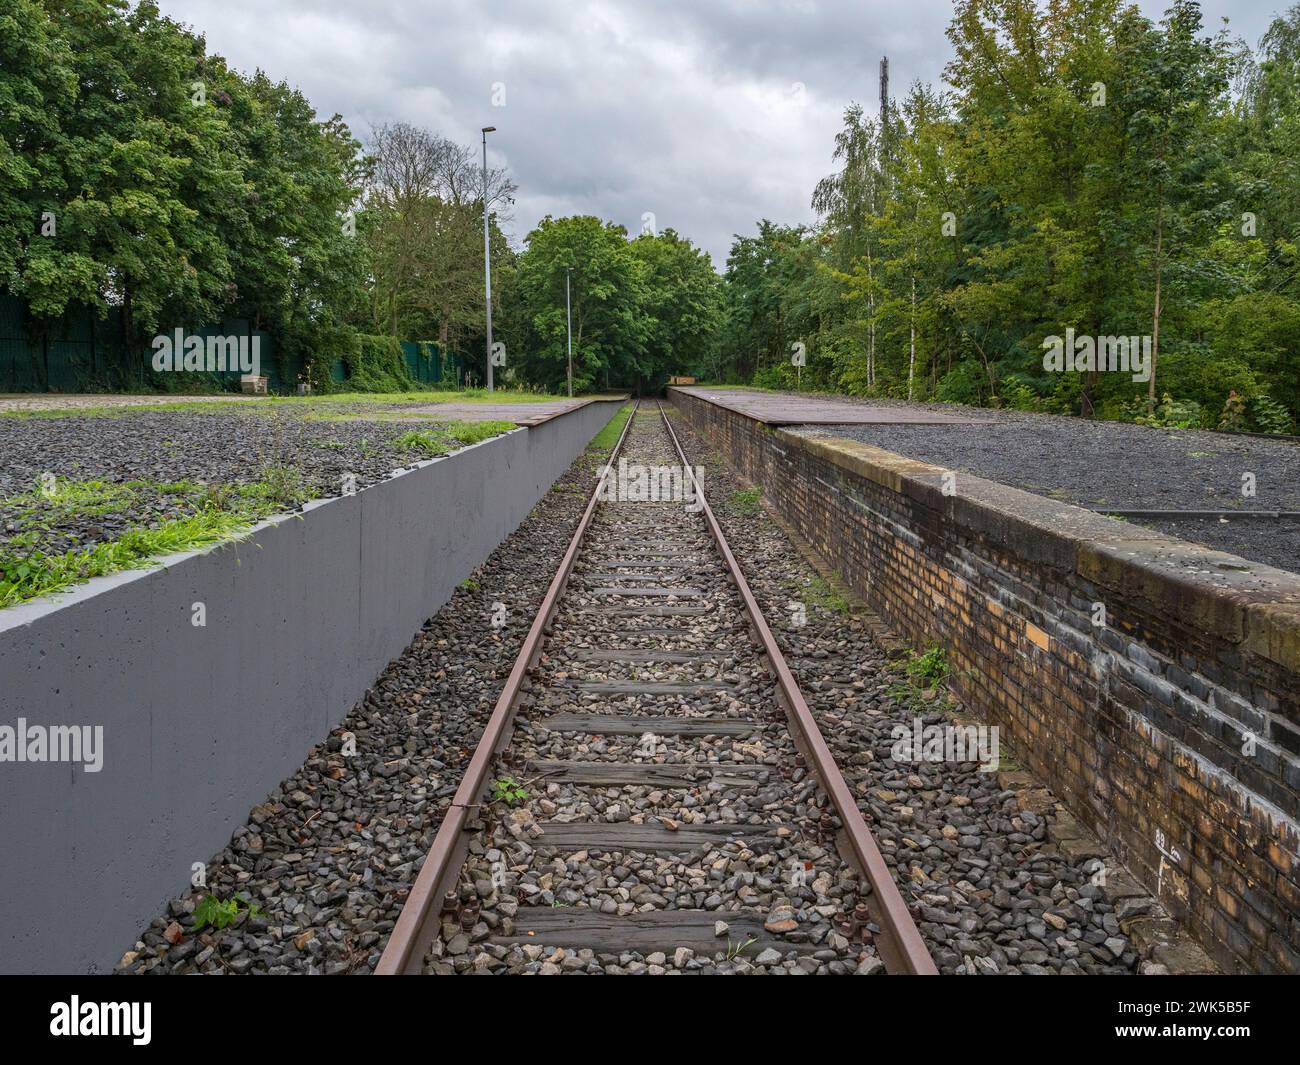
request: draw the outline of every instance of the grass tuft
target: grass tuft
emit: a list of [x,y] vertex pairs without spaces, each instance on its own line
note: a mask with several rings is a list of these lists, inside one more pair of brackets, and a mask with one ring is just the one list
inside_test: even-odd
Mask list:
[[730,498],[732,508],[738,512],[747,516],[756,516],[759,512],[762,493],[761,488],[756,487],[746,490],[739,490],[734,492]]
[[426,429],[411,430],[398,437],[395,442],[396,446],[404,450],[421,452],[428,458],[447,454],[459,447],[468,446],[499,435],[515,428],[514,423],[503,421],[463,422],[451,422],[445,429],[438,430]]
[[625,405],[620,409],[592,440],[588,448],[598,451],[610,452],[614,448],[633,409],[631,405]]
[[164,522],[154,528],[128,531],[116,540],[50,557],[39,552],[18,559],[0,552],[0,608],[52,593],[84,580],[146,565],[159,556],[207,547],[232,539],[251,525],[251,520],[244,515],[213,510],[207,510],[188,517]]

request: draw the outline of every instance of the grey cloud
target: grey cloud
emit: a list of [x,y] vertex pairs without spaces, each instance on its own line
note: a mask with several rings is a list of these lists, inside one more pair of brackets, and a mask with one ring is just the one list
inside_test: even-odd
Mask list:
[[[518,242],[544,214],[589,213],[614,220],[636,232],[644,212],[653,212],[660,228],[672,226],[724,262],[733,232],[749,232],[761,216],[788,223],[812,222],[811,188],[829,169],[832,140],[845,104],[856,99],[875,111],[878,57],[890,55],[892,88],[899,94],[914,80],[938,82],[951,51],[944,34],[952,9],[947,1],[671,0],[653,3],[439,2],[412,0],[160,0],[164,12],[205,34],[211,47],[241,69],[261,68],[300,87],[324,115],[339,111],[363,141],[374,124],[406,120],[476,144],[481,125],[498,126],[488,143],[492,162],[509,167],[520,188],[512,234]],[[1234,28],[1253,42],[1267,25],[1271,4],[1207,2],[1207,26],[1214,28],[1231,5]],[[506,107],[491,107],[492,85],[504,82]],[[1163,3],[1141,3],[1147,14],[1158,15]]]

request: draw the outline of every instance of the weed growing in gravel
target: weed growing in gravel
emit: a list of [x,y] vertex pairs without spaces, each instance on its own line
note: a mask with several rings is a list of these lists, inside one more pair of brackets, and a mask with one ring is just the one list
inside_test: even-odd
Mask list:
[[230,511],[236,509],[238,505],[238,494],[233,486],[224,483],[208,485],[191,486],[189,491],[195,493],[197,505],[201,511]]
[[296,507],[310,498],[310,494],[300,470],[295,466],[282,463],[273,463],[263,469],[261,478],[257,484],[261,489],[261,495],[269,502],[285,508]]
[[400,449],[408,451],[420,451],[427,457],[434,457],[444,455],[450,452],[451,448],[445,439],[436,432],[429,430],[411,430],[398,437],[395,441],[395,445]]
[[748,490],[739,490],[733,493],[730,499],[733,509],[744,515],[753,516],[759,512],[762,492],[761,488],[756,487]]
[[8,548],[0,548],[0,608],[57,591],[78,582],[126,569],[141,567],[159,556],[207,547],[231,538],[248,527],[249,521],[244,515],[215,511],[206,511],[188,517],[164,522],[153,528],[129,530],[117,540],[58,555],[47,555],[38,551],[22,557],[10,554]]
[[757,940],[753,936],[740,942],[734,943],[729,939],[726,954],[726,961],[733,961],[740,957],[744,951],[754,944]]
[[931,644],[924,653],[919,655],[913,651],[909,656],[905,666],[906,673],[914,683],[924,688],[935,688],[948,679],[949,672],[944,649],[936,644]]
[[932,643],[924,653],[910,652],[902,668],[907,679],[890,687],[889,692],[896,702],[913,710],[940,708],[946,706],[946,700],[942,695],[935,703],[932,698],[933,690],[940,687],[949,679],[950,673],[943,647]]
[[513,423],[501,421],[452,422],[443,430],[420,429],[408,431],[397,438],[394,445],[403,450],[418,450],[428,457],[442,456],[456,449],[456,445],[468,446],[499,435],[514,428]]
[[451,422],[444,431],[450,438],[465,446],[475,444],[513,430],[516,426],[511,422],[496,420],[492,421]]
[[48,527],[74,517],[98,517],[114,512],[132,497],[137,489],[145,486],[144,482],[111,483],[100,480],[76,481],[56,478],[51,489],[46,489],[38,482],[32,491],[7,501],[22,507],[19,517],[25,525],[30,524]]
[[505,776],[493,781],[493,802],[503,802],[510,807],[528,798],[528,792],[510,776]]
[[848,599],[823,578],[819,576],[813,576],[801,592],[808,601],[825,609],[841,615],[850,614],[851,606]]
[[261,916],[261,912],[256,903],[244,897],[236,896],[224,901],[218,900],[215,895],[208,895],[203,898],[196,907],[194,913],[194,931],[199,931],[208,925],[217,930],[223,929],[235,921],[241,912],[245,912],[251,917]]

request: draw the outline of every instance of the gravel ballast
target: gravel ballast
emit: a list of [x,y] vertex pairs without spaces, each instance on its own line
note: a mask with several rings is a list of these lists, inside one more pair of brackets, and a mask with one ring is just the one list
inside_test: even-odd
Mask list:
[[894,759],[894,728],[952,723],[960,709],[943,691],[908,688],[897,657],[886,650],[871,625],[828,585],[764,509],[756,510],[740,492],[748,488],[679,417],[674,422],[690,462],[705,464],[707,491],[719,519],[809,704],[910,907],[934,960],[942,973],[978,975],[1119,974],[1153,970],[1119,926],[1120,904],[1156,914],[1160,905],[1149,896],[1119,904],[1109,898],[1097,856],[1072,856],[1053,839],[1053,817],[1062,811],[1043,789],[1012,786],[1013,754],[1003,744],[999,772],[982,772],[978,761],[906,761]]
[[[460,879],[460,911],[444,914],[424,971],[435,974],[873,974],[884,968],[872,942],[840,930],[864,892],[857,873],[846,864],[819,822],[833,816],[821,785],[803,764],[776,700],[775,685],[748,639],[742,605],[700,515],[678,502],[618,501],[600,504],[586,536],[496,779],[522,785],[526,796],[498,798],[478,810],[479,829]],[[680,466],[654,406],[642,405],[620,459],[643,468]],[[638,828],[667,835],[658,848],[635,846]],[[556,842],[577,829],[581,844]],[[706,732],[682,734],[694,722]]]
[[[525,786],[525,799],[484,808],[460,880],[459,913],[445,913],[424,971],[432,973],[642,974],[882,973],[879,956],[838,934],[839,923],[865,889],[817,826],[826,812],[825,796],[798,760],[769,678],[758,670],[706,542],[671,540],[650,503],[639,514],[598,511],[509,747],[496,771]],[[979,763],[894,761],[895,726],[948,723],[953,707],[940,691],[899,690],[902,676],[864,622],[850,613],[741,484],[679,423],[690,461],[704,464],[707,492],[914,915],[939,969],[951,974],[1127,974],[1143,964],[1103,886],[1098,857],[1065,853],[1051,834],[1057,804],[1018,790],[1005,772],[980,772]],[[702,615],[644,620],[611,621],[603,631],[589,615],[611,581],[676,585],[686,595],[664,603],[714,604]],[[565,938],[565,929],[600,929],[600,918],[610,921],[658,918],[673,927],[716,920],[713,942],[615,947],[616,935]],[[601,786],[546,775],[575,764],[639,763],[686,770],[690,784]],[[660,854],[608,844],[620,830],[659,823],[683,833],[701,826],[727,829],[731,839]],[[689,738],[601,726],[649,715],[764,722],[743,738],[718,734]],[[666,548],[690,568],[675,580],[612,562],[638,541]],[[672,646],[688,651],[681,662],[628,663],[629,650]],[[765,774],[751,788],[709,785],[710,775],[749,770]],[[777,937],[739,950],[741,925]],[[678,690],[609,692],[608,685],[676,684]],[[633,435],[630,461],[647,462],[645,437]],[[577,714],[593,721],[581,728],[547,723]],[[567,847],[547,838],[582,828]],[[619,656],[619,663],[601,666],[592,651]],[[1146,897],[1129,905],[1152,913],[1156,902]],[[714,655],[707,665],[694,656],[702,648]]]

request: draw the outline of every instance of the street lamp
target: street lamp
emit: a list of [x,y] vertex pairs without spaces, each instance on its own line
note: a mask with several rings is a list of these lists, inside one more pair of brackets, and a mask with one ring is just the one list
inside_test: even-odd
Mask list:
[[572,334],[571,323],[570,280],[570,269],[566,266],[566,318],[568,353],[567,380],[569,398],[573,398]]
[[490,126],[481,128],[482,139],[483,226],[484,230],[485,264],[486,314],[486,374],[487,388],[490,393],[494,390],[494,381],[492,357],[492,318],[490,252],[488,179],[486,153],[486,137],[488,133],[496,131],[496,127]]

